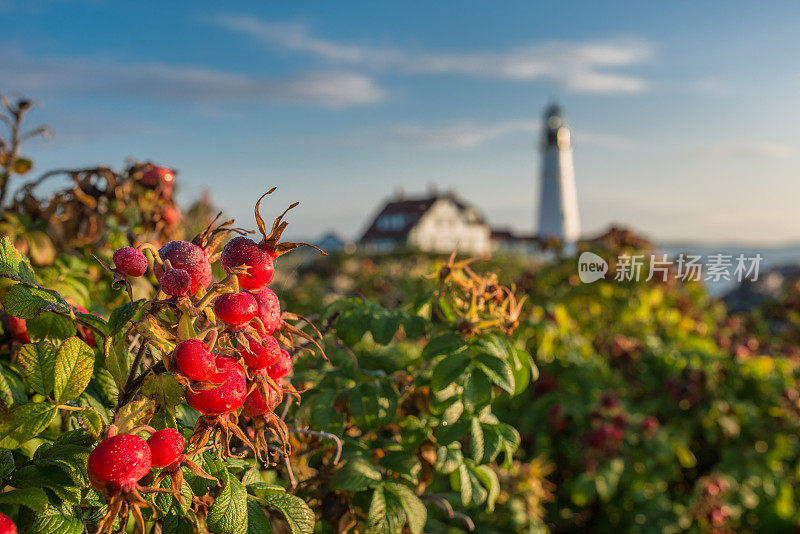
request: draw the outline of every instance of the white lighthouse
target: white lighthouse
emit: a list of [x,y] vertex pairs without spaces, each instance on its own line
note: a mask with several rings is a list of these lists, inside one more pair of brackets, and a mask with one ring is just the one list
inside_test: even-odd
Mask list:
[[542,144],[542,168],[538,234],[541,239],[558,238],[567,249],[571,249],[579,237],[580,229],[577,199],[569,129],[558,106],[552,103],[546,110]]

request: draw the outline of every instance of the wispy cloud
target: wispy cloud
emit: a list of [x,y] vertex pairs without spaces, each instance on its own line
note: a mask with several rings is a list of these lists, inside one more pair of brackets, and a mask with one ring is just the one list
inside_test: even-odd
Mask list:
[[310,104],[328,107],[343,107],[375,103],[385,99],[386,92],[366,75],[338,70],[304,73],[284,78],[261,77],[208,68],[160,63],[135,63],[127,64],[94,58],[34,58],[14,49],[0,50],[0,72],[4,73],[3,84],[29,94],[54,91],[117,96],[128,96],[185,101],[244,100]]
[[792,147],[784,143],[772,142],[755,142],[751,143],[743,143],[710,145],[699,148],[696,152],[700,157],[715,159],[746,158],[750,158],[774,160],[784,160],[792,158],[795,152]]
[[637,93],[648,89],[648,82],[639,76],[611,71],[612,69],[632,66],[646,62],[654,55],[653,47],[646,41],[632,39],[603,42],[551,42],[532,45],[502,52],[453,53],[447,54],[423,51],[407,51],[395,48],[384,48],[342,43],[315,36],[303,24],[268,21],[245,15],[220,14],[209,19],[214,25],[255,39],[268,45],[308,54],[329,62],[362,66],[375,69],[390,69],[411,74],[449,74],[517,80],[545,80],[554,82],[569,91],[587,93]]
[[[507,136],[523,134],[532,138],[539,135],[541,128],[541,121],[534,119],[522,119],[491,122],[482,122],[463,120],[441,125],[399,124],[373,130],[361,135],[359,139],[376,141],[394,145],[406,145],[433,150],[456,150],[473,148]],[[588,145],[614,149],[628,148],[631,144],[630,140],[616,135],[599,133],[582,132],[574,139],[577,145]]]

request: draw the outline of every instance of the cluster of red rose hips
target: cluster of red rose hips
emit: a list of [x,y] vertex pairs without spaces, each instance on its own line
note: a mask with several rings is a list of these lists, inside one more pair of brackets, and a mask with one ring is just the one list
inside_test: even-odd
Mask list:
[[[171,429],[156,432],[148,427],[139,427],[128,434],[114,435],[114,427],[107,438],[89,456],[89,471],[94,485],[109,497],[109,511],[101,527],[110,528],[115,518],[132,510],[138,522],[141,516],[140,506],[152,506],[141,498],[141,493],[165,490],[138,486],[138,482],[153,468],[164,468],[156,482],[170,474],[173,487],[171,492],[179,496],[182,483],[180,465],[185,465],[200,475],[211,478],[190,458],[208,449],[234,457],[229,443],[234,435],[261,460],[270,463],[269,440],[274,437],[280,441],[283,454],[288,454],[288,431],[282,419],[274,413],[286,393],[298,395],[286,377],[293,369],[289,350],[296,349],[295,338],[300,336],[320,347],[315,339],[286,321],[303,317],[281,311],[278,296],[266,286],[273,280],[275,258],[304,243],[277,243],[287,223],[281,221],[286,212],[276,219],[269,235],[259,213],[260,198],[256,206],[256,217],[263,239],[260,243],[241,235],[230,240],[219,255],[213,250],[230,232],[245,233],[228,227],[228,222],[216,228],[211,226],[193,241],[170,241],[157,250],[151,245],[119,248],[113,255],[115,281],[123,281],[131,293],[130,278],[143,276],[150,266],[143,249],[154,251],[153,272],[159,283],[159,294],[147,304],[149,319],[159,326],[157,332],[176,343],[171,355],[164,357],[163,364],[183,386],[187,403],[200,414],[188,445],[189,453],[183,454],[185,443],[180,433]],[[195,337],[181,340],[174,325],[163,325],[164,318],[158,312],[167,308],[199,330]],[[218,256],[227,275],[226,279],[212,285],[212,264]],[[254,444],[239,424],[239,414],[251,420]],[[153,431],[147,442],[135,435],[137,430]]]

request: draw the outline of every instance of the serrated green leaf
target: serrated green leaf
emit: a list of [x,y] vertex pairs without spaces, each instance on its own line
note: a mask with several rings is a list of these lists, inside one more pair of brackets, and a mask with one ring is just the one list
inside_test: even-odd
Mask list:
[[84,486],[88,485],[88,479],[87,462],[90,451],[88,447],[69,443],[63,443],[53,445],[40,454],[38,451],[35,457],[35,465],[44,467],[51,466],[58,467],[70,477],[75,486]]
[[49,426],[57,412],[56,407],[50,404],[32,402],[15,407],[10,413],[0,418],[0,448],[16,449],[22,444],[36,436]]
[[470,363],[470,357],[464,353],[456,353],[446,356],[436,364],[432,371],[431,380],[431,387],[435,390],[439,390],[443,389],[452,383],[460,379],[466,373]]
[[247,490],[235,476],[229,476],[227,482],[209,510],[207,520],[208,527],[211,531],[216,533],[235,534],[246,533],[248,526],[247,499]]
[[49,395],[54,389],[55,362],[57,349],[50,342],[43,341],[33,344],[27,344],[22,346],[19,351],[17,363],[18,363],[24,380],[34,391],[43,395]]
[[441,355],[446,355],[454,354],[465,347],[465,343],[463,339],[456,334],[450,333],[446,333],[432,338],[424,348],[422,352],[422,358],[429,359]]
[[366,534],[372,534],[381,533],[385,531],[387,527],[387,506],[383,486],[379,486],[374,489],[367,516],[366,529]]
[[57,403],[62,404],[78,397],[84,390],[90,381],[94,367],[94,351],[84,342],[75,336],[66,340],[57,351],[55,361],[54,397]]
[[28,320],[26,326],[29,337],[34,341],[48,340],[55,341],[61,341],[75,335],[77,331],[74,323],[70,318],[59,315],[53,312],[45,312],[34,317]]
[[82,425],[87,431],[95,437],[99,437],[104,428],[104,424],[102,416],[95,408],[88,407],[75,414],[79,418]]
[[84,534],[84,523],[75,515],[71,515],[63,513],[52,507],[49,507],[44,513],[37,515],[32,524],[28,526],[27,532],[39,534]]
[[270,521],[263,509],[256,500],[248,497],[247,504],[247,515],[248,519],[247,532],[249,534],[272,534],[272,530]]
[[1,300],[3,306],[7,313],[16,317],[24,319],[30,319],[43,312],[47,311],[58,310],[68,313],[71,309],[53,294],[43,289],[28,286],[18,283],[11,286],[3,295]]
[[9,276],[17,278],[29,283],[35,283],[35,276],[28,259],[15,248],[11,240],[8,236],[3,236],[0,240],[0,276]]
[[422,534],[427,518],[427,510],[424,504],[411,488],[402,484],[390,481],[386,483],[384,487],[386,491],[393,493],[399,500],[405,513],[407,523],[411,534]]
[[0,362],[0,402],[4,403],[9,408],[28,401],[27,391],[29,387],[18,374],[11,369],[5,362]]
[[457,440],[460,440],[468,431],[468,424],[466,420],[460,420],[455,423],[446,425],[442,424],[434,429],[434,435],[439,445],[447,445]]
[[507,360],[488,353],[481,353],[476,358],[475,364],[485,373],[493,383],[510,394],[514,394],[514,378],[511,367]]
[[292,534],[312,534],[314,530],[315,518],[314,513],[302,499],[291,494],[279,493],[262,496],[260,502],[280,512],[289,525]]
[[47,496],[43,489],[39,488],[22,488],[20,489],[14,489],[0,493],[0,504],[12,504],[25,506],[35,512],[40,512],[44,511],[48,504]]

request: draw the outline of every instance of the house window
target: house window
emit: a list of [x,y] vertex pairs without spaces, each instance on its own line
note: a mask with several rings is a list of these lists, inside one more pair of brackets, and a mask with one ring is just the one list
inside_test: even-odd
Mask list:
[[376,225],[379,230],[384,231],[395,231],[401,229],[405,224],[405,216],[401,214],[385,214],[378,218]]

